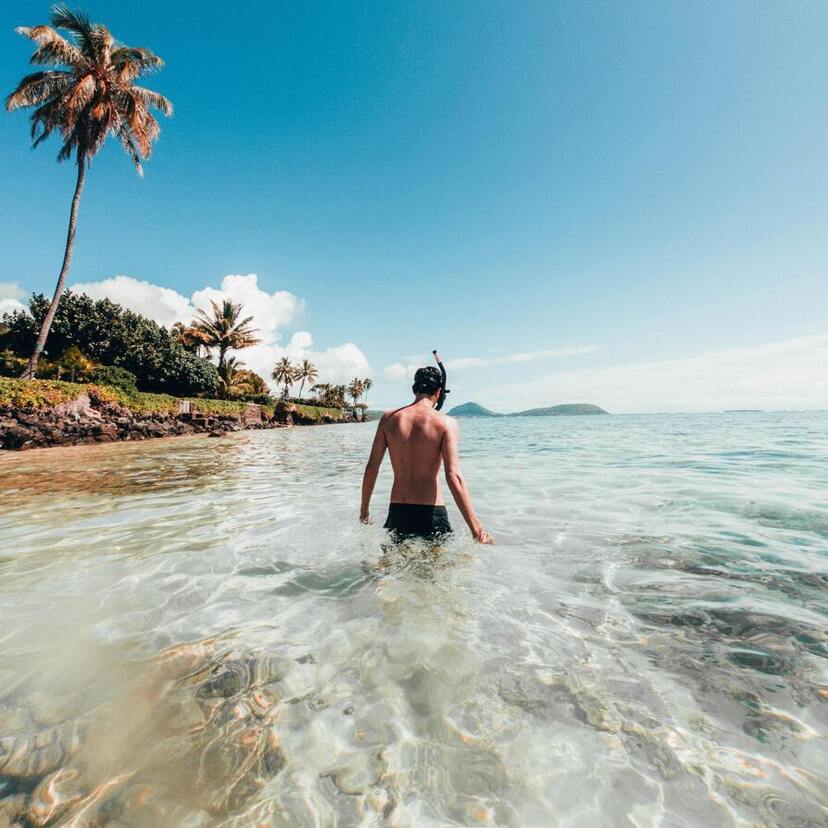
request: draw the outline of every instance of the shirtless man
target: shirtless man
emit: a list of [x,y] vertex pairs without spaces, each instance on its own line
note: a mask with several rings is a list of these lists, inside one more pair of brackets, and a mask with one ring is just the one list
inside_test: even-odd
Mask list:
[[432,539],[452,531],[438,480],[440,465],[444,463],[446,481],[457,505],[476,541],[486,544],[493,543],[492,537],[485,532],[474,510],[470,496],[461,472],[458,452],[459,430],[456,421],[433,410],[440,396],[442,377],[434,366],[417,369],[412,388],[416,399],[408,406],[384,413],[380,420],[363,477],[360,520],[369,524],[369,504],[386,448],[390,454],[394,477],[388,516],[384,527],[399,537],[419,536]]

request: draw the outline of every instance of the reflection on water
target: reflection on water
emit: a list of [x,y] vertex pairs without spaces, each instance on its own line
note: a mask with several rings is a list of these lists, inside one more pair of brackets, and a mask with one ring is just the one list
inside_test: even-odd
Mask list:
[[52,450],[0,457],[0,824],[100,826],[397,825],[774,825],[828,825],[826,728],[828,724],[828,415],[740,415],[538,419],[464,423],[465,467],[480,509],[500,543],[485,549],[457,536],[441,548],[411,544],[388,549],[382,529],[355,521],[360,474],[372,427],[350,426],[242,433],[218,441],[201,438]]

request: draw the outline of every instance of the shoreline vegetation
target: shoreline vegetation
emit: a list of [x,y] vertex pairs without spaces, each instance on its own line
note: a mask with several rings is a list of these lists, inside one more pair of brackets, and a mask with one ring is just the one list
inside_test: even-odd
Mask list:
[[[37,377],[29,380],[27,357],[48,306],[46,297],[34,293],[26,310],[17,310],[0,317],[0,449],[14,450],[204,433],[219,436],[233,430],[364,421],[362,397],[371,386],[371,379],[353,379],[349,386],[318,382],[317,368],[307,359],[297,366],[284,356],[273,369],[272,377],[281,387],[281,395],[276,398],[266,380],[229,354],[257,343],[249,318],[242,317],[242,306],[233,302],[213,303],[211,316],[202,311],[190,326],[179,324],[169,329],[112,302],[66,291],[59,302],[47,344],[38,361]],[[300,383],[300,397],[290,396],[296,382]],[[311,398],[301,396],[308,386]]]
[[202,398],[179,398],[171,395],[141,392],[129,394],[113,387],[48,380],[28,380],[0,377],[0,449],[11,450],[136,440],[192,434],[206,434],[216,437],[238,430],[284,428],[293,426],[355,422],[358,418],[339,409],[280,400],[269,404]]
[[[147,48],[125,46],[103,25],[92,22],[87,15],[59,4],[53,6],[49,25],[19,26],[16,31],[36,44],[29,63],[52,68],[27,74],[5,101],[6,110],[29,110],[33,149],[52,136],[61,138],[57,162],[72,161],[77,172],[62,263],[51,300],[42,294],[32,294],[28,307],[0,315],[0,448],[15,449],[206,432],[217,435],[241,428],[262,428],[321,422],[346,422],[364,419],[362,398],[372,386],[371,378],[354,378],[347,384],[317,383],[318,369],[306,358],[296,365],[285,354],[273,368],[270,378],[284,388],[277,400],[266,380],[231,354],[262,342],[243,306],[224,296],[208,309],[196,308],[190,323],[180,320],[168,328],[106,299],[97,301],[65,289],[74,250],[79,206],[90,164],[111,136],[118,140],[140,175],[161,130],[156,115],[172,116],[173,106],[168,98],[135,82],[163,66],[163,60]],[[290,397],[291,386],[300,381],[299,399]],[[307,383],[315,398],[308,401],[301,397]]]

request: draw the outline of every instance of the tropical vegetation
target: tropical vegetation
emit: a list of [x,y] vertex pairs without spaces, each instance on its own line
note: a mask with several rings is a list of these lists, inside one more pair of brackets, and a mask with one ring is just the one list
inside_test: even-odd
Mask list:
[[271,377],[278,383],[284,385],[282,397],[287,400],[290,387],[296,379],[296,367],[293,365],[288,357],[282,357],[277,363],[274,368]]
[[[38,364],[37,378],[96,384],[119,389],[128,395],[140,392],[187,397],[204,397],[255,402],[266,405],[276,404],[266,381],[228,351],[249,346],[256,341],[249,317],[244,317],[242,307],[231,302],[213,306],[213,319],[203,314],[189,325],[175,324],[170,330],[107,299],[98,300],[66,290],[59,302],[48,343]],[[46,297],[37,293],[30,298],[28,311],[19,310],[0,316],[0,375],[19,377],[49,304]],[[289,400],[290,385],[300,380],[299,397],[291,402],[341,410],[347,407],[348,386],[317,383],[319,369],[307,358],[297,366],[284,356],[273,369],[273,377],[282,387],[282,399]],[[371,384],[370,380],[356,380],[358,392],[354,407],[360,407],[359,398]],[[196,323],[207,317],[211,334]],[[308,401],[303,396],[307,384],[314,394]]]
[[[99,300],[64,290],[73,255],[81,197],[91,162],[111,135],[118,139],[141,176],[143,160],[149,158],[160,128],[153,111],[172,115],[172,105],[166,97],[136,83],[141,77],[163,66],[163,61],[147,49],[123,45],[103,26],[61,4],[52,8],[50,24],[18,28],[18,32],[36,43],[30,62],[41,69],[25,76],[5,101],[7,110],[30,109],[31,135],[34,148],[56,133],[62,143],[56,160],[74,162],[76,175],[63,258],[53,295],[33,294],[28,309],[9,312],[0,318],[0,405],[4,394],[19,400],[27,395],[7,377],[17,376],[32,383],[32,396],[43,403],[82,387],[138,407],[158,405],[168,411],[178,397],[222,397],[208,401],[212,405],[241,405],[250,400],[267,405],[275,404],[266,381],[229,352],[243,350],[259,343],[251,316],[244,316],[242,306],[228,299],[199,311],[189,324],[178,322],[168,329],[107,299]],[[302,405],[306,384],[317,396],[311,401],[342,412],[349,393],[355,406],[371,386],[371,380],[355,380],[353,386],[318,384],[319,370],[306,358],[297,366],[284,356],[274,368],[272,376],[282,387],[285,400],[293,384],[300,381],[298,407],[305,417],[314,418],[308,411],[321,409]]]
[[[136,414],[168,414],[178,412],[181,399],[171,395],[140,392],[128,393],[116,387],[95,383],[77,384],[54,380],[44,380],[22,381],[16,378],[0,377],[0,408],[4,407],[27,410],[50,408],[73,400],[83,393],[100,402],[119,404]],[[195,405],[202,414],[242,416],[248,403],[242,400],[229,400],[194,398],[184,399]],[[305,420],[321,421],[326,418],[336,420],[341,418],[341,409],[303,405],[295,407],[298,414]],[[268,416],[273,416],[276,406],[272,404],[261,406]]]
[[72,259],[79,207],[87,170],[109,135],[116,136],[141,175],[141,161],[151,155],[153,141],[159,136],[160,127],[151,110],[157,110],[168,116],[172,114],[172,104],[163,95],[136,84],[136,79],[163,66],[163,61],[149,50],[119,44],[105,26],[93,22],[85,15],[58,4],[52,9],[51,26],[20,27],[16,31],[38,44],[29,61],[34,65],[48,67],[25,76],[5,101],[6,109],[35,108],[30,117],[33,147],[37,147],[55,132],[60,134],[61,148],[57,157],[58,163],[73,159],[76,167],[76,179],[62,264],[52,299],[41,318],[23,374],[24,378],[34,378],[57,311]]
[[[95,300],[88,296],[67,291],[63,295],[54,314],[43,362],[38,367],[37,376],[45,378],[65,377],[73,362],[76,379],[90,380],[89,371],[101,366],[121,368],[135,376],[138,390],[186,396],[214,396],[220,391],[221,378],[214,364],[186,349],[172,338],[166,329],[149,319],[123,308],[107,299]],[[31,353],[50,306],[49,300],[41,294],[31,296],[28,311],[16,311],[0,317],[0,373],[18,375],[27,355]],[[77,352],[92,363],[84,367],[78,360]]]
[[232,350],[241,350],[257,344],[262,341],[255,336],[257,330],[251,326],[252,316],[242,318],[242,305],[225,298],[220,305],[211,299],[211,313],[201,310],[197,310],[197,315],[185,333],[187,338],[196,344],[196,353],[200,344],[210,352],[216,349],[218,356],[218,370],[220,375],[224,373],[227,351]]
[[340,409],[345,408],[347,404],[346,397],[347,387],[344,385],[335,385],[327,383],[321,383],[313,386],[312,389],[316,395],[316,400],[319,405],[332,407]]
[[295,376],[296,381],[301,381],[299,393],[299,398],[301,402],[305,382],[314,383],[318,377],[318,372],[316,367],[308,359],[304,359],[301,365],[297,366]]
[[360,402],[361,398],[373,387],[373,381],[369,378],[362,379],[354,378],[347,387],[346,392],[349,397],[353,400],[353,406],[355,417],[359,408],[363,413],[363,420],[368,407],[366,403]]

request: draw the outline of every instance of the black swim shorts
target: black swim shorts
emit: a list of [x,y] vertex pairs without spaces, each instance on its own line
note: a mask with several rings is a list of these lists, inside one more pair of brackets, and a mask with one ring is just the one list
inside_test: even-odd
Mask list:
[[450,533],[452,529],[445,506],[396,503],[391,502],[389,506],[389,511],[384,527],[392,532],[395,538],[419,537],[431,539]]

